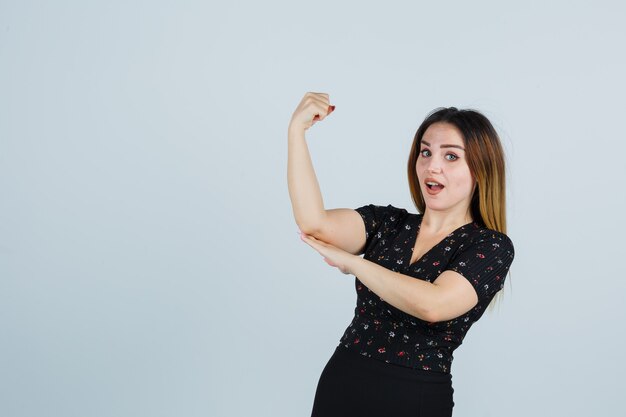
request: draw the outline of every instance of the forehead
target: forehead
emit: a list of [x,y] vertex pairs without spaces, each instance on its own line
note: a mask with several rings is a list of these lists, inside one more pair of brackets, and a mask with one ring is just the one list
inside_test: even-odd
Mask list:
[[428,127],[422,138],[422,142],[424,141],[428,142],[432,146],[438,146],[441,144],[454,144],[462,146],[464,145],[463,137],[458,129],[454,125],[447,123],[437,122]]

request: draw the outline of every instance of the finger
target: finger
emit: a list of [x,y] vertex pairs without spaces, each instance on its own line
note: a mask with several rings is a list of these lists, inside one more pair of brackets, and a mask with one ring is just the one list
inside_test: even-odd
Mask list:
[[328,100],[324,97],[316,96],[315,95],[307,98],[305,103],[305,107],[311,106],[315,106],[317,108],[322,109],[326,109],[329,105],[330,104]]
[[313,119],[311,120],[314,122],[323,120],[327,116],[333,111],[334,111],[335,107],[334,105],[330,105],[327,103],[315,103],[315,108],[316,108]]
[[334,105],[330,105],[326,104],[322,109],[324,111],[321,111],[319,115],[320,119],[321,120],[325,119],[333,110],[334,112],[335,107]]
[[311,239],[312,238],[307,237],[306,239],[305,237],[305,242],[311,246],[315,249],[319,251],[320,248],[319,243],[316,242]]
[[327,264],[331,266],[335,267],[338,265],[336,265],[330,261],[326,258],[324,258],[324,260]]
[[329,102],[327,97],[318,93],[308,92],[304,100],[303,105],[306,108],[314,107],[313,108],[312,112],[314,116],[311,120],[311,125],[320,120],[325,116],[325,112],[329,105]]
[[307,240],[308,239],[313,242],[321,246],[327,246],[327,243],[323,241],[317,239],[313,236],[307,236]]
[[309,236],[303,234],[302,237],[301,235],[303,241],[313,247],[317,249],[316,247],[317,243],[313,242]]
[[327,93],[313,93],[313,94],[324,97],[328,102],[329,99],[329,94]]
[[321,103],[327,106],[329,103],[329,95],[325,93],[310,93],[310,95],[309,97],[320,102]]

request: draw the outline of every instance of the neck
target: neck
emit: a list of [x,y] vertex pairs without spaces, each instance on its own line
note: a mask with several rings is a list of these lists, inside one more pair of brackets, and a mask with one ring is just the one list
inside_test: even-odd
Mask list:
[[473,220],[469,209],[458,212],[446,212],[426,209],[421,224],[421,229],[426,229],[432,234],[447,233],[463,225],[473,222]]

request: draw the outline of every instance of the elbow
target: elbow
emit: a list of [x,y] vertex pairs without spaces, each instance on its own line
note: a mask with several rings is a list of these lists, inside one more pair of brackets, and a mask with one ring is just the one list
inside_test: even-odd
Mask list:
[[302,222],[297,222],[297,223],[299,230],[307,235],[309,235],[316,236],[314,235],[320,231],[319,227],[317,227],[311,224]]
[[421,298],[418,304],[414,304],[414,315],[420,319],[431,323],[436,322],[441,320],[441,315],[439,310],[436,305],[437,304],[433,302],[432,298],[430,299]]
[[313,221],[311,220],[307,221],[301,220],[296,220],[296,224],[297,224],[300,231],[308,235],[312,236],[317,237],[317,234],[321,232],[322,229],[323,219],[321,218]]
[[426,310],[422,309],[421,316],[422,320],[432,323],[439,321],[439,317],[434,310]]
[[429,322],[437,322],[438,318],[434,310],[423,305],[415,305],[413,309],[413,313],[412,315],[424,321]]

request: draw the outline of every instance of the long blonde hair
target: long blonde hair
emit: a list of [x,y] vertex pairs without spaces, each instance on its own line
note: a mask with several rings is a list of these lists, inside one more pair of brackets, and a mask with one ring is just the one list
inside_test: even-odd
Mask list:
[[[419,213],[424,213],[426,208],[424,198],[422,194],[415,168],[423,135],[430,126],[435,123],[446,123],[456,127],[463,138],[468,167],[476,182],[476,186],[471,199],[470,208],[472,219],[481,226],[506,234],[506,195],[505,172],[505,157],[499,136],[489,120],[478,111],[469,109],[458,109],[454,107],[443,107],[434,110],[428,114],[418,129],[415,135],[408,160],[407,172],[410,191],[412,199]],[[495,296],[496,302],[490,303],[490,308],[498,303],[504,290],[500,290]]]

